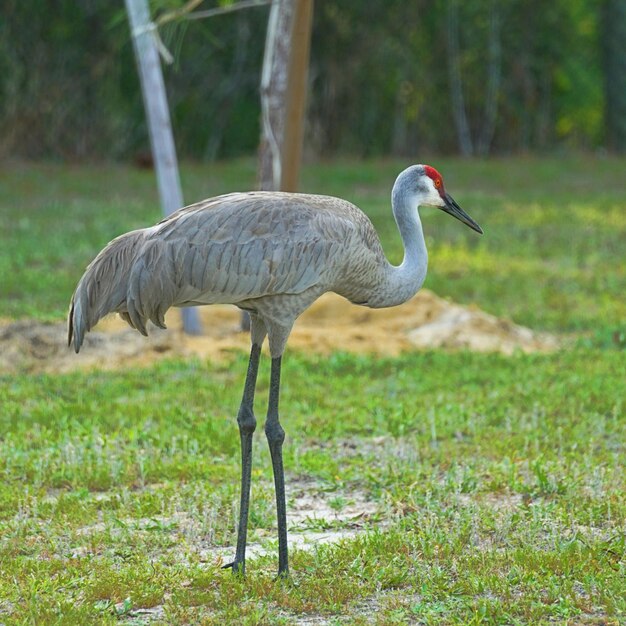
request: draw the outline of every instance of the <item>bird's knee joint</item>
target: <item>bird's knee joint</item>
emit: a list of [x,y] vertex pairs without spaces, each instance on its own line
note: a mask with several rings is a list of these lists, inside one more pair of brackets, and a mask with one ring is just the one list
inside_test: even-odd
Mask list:
[[256,419],[251,408],[245,407],[241,407],[238,414],[237,421],[239,426],[240,432],[250,434],[254,432],[256,428]]
[[285,432],[279,422],[273,421],[268,421],[265,425],[265,432],[268,442],[272,443],[283,444],[285,437]]

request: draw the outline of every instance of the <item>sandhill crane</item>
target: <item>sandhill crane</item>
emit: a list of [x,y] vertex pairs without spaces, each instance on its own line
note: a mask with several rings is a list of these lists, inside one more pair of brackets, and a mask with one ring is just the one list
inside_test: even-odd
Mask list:
[[88,266],[71,299],[68,323],[68,342],[78,353],[86,333],[107,313],[115,312],[145,336],[147,320],[164,329],[164,314],[170,307],[222,303],[232,303],[251,314],[251,351],[238,418],[242,460],[240,509],[235,560],[227,566],[235,572],[244,572],[251,475],[252,440],[256,425],[253,406],[262,343],[267,335],[271,360],[271,376],[265,433],[269,444],[275,484],[279,549],[278,576],[288,576],[288,554],[282,445],[285,437],[278,413],[281,358],[295,319],[323,293],[333,291],[354,303],[374,308],[397,306],[412,297],[422,286],[427,272],[427,253],[418,211],[420,205],[436,206],[482,234],[482,230],[445,191],[441,175],[429,165],[413,165],[399,174],[391,192],[393,214],[404,245],[404,261],[397,267],[387,261],[374,227],[364,213],[350,202],[334,197],[278,192],[233,193],[205,200],[179,210],[154,226],[126,233],[110,242]]

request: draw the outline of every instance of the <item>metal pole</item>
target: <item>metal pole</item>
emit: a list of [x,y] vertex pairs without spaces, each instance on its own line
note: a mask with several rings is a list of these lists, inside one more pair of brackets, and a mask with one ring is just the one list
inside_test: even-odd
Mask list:
[[[168,215],[183,206],[183,199],[176,154],[167,100],[161,66],[157,49],[157,35],[156,26],[151,22],[147,0],[125,0],[140,79],[142,94],[147,118],[151,146],[157,177],[157,181],[163,214]],[[192,308],[182,308],[183,330],[189,334],[201,334],[201,326],[197,310]]]

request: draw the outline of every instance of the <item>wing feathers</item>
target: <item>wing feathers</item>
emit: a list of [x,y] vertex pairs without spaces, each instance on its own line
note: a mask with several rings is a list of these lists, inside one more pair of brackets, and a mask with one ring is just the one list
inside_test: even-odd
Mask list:
[[73,296],[68,323],[68,337],[78,352],[85,334],[107,313],[117,311],[132,327],[147,335],[147,320],[163,328],[165,312],[172,306],[199,303],[238,302],[280,294],[298,294],[316,285],[330,289],[346,261],[350,243],[359,229],[368,237],[371,223],[356,207],[338,199],[305,195],[255,192],[222,196],[180,210],[153,227],[123,235],[112,241],[88,267]]

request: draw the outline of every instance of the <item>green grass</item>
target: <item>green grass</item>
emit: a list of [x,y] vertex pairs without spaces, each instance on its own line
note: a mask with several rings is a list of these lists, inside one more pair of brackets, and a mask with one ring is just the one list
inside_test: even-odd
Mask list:
[[[319,493],[338,512],[360,497],[375,505],[375,514],[320,524],[338,530],[361,529],[356,536],[310,550],[292,550],[292,584],[275,583],[276,558],[271,463],[261,427],[256,436],[250,541],[265,543],[269,553],[250,560],[245,581],[219,569],[218,551],[235,542],[239,471],[239,441],[235,417],[246,368],[246,355],[233,355],[231,362],[165,361],[147,369],[50,375],[20,375],[0,377],[0,624],[298,624],[620,624],[625,618],[626,493],[623,401],[626,396],[624,339],[625,160],[568,159],[438,162],[452,194],[487,231],[483,238],[433,210],[423,212],[431,253],[428,288],[535,327],[580,336],[572,346],[555,354],[510,356],[429,352],[384,359],[338,353],[326,358],[288,352],[284,365],[282,400],[287,481],[310,493]],[[2,316],[60,319],[82,267],[105,242],[123,230],[156,221],[158,212],[150,175],[117,167],[12,166],[4,170],[0,187],[0,291]],[[400,164],[388,162],[348,163],[313,166],[304,173],[304,188],[353,198],[371,214],[393,259],[401,254],[388,207],[388,187]],[[183,171],[188,200],[254,184],[254,162],[246,161]],[[269,384],[266,359],[260,375],[257,414],[261,423]],[[319,531],[319,520],[304,523]]]
[[[331,547],[293,554],[294,587],[274,586],[275,554],[249,562],[247,581],[241,583],[216,567],[216,559],[203,557],[203,548],[233,545],[238,474],[238,435],[234,419],[238,387],[246,371],[243,354],[227,366],[166,361],[148,370],[24,377],[6,382],[2,395],[4,435],[0,452],[3,481],[1,519],[4,611],[17,622],[62,623],[114,622],[128,597],[128,610],[163,605],[165,623],[186,623],[201,615],[210,623],[291,623],[299,615],[310,613],[364,620],[370,602],[379,605],[379,623],[417,619],[427,623],[536,623],[550,619],[617,618],[626,608],[623,595],[626,488],[623,471],[623,354],[576,350],[543,357],[425,353],[390,360],[340,354],[324,360],[291,355],[285,364],[283,414],[288,437],[285,460],[290,479],[315,478],[330,499],[362,492],[378,506],[378,515],[368,523],[372,532]],[[261,431],[257,437],[251,537],[273,526],[271,478],[267,449]],[[266,400],[267,378],[262,376],[260,404]]]

